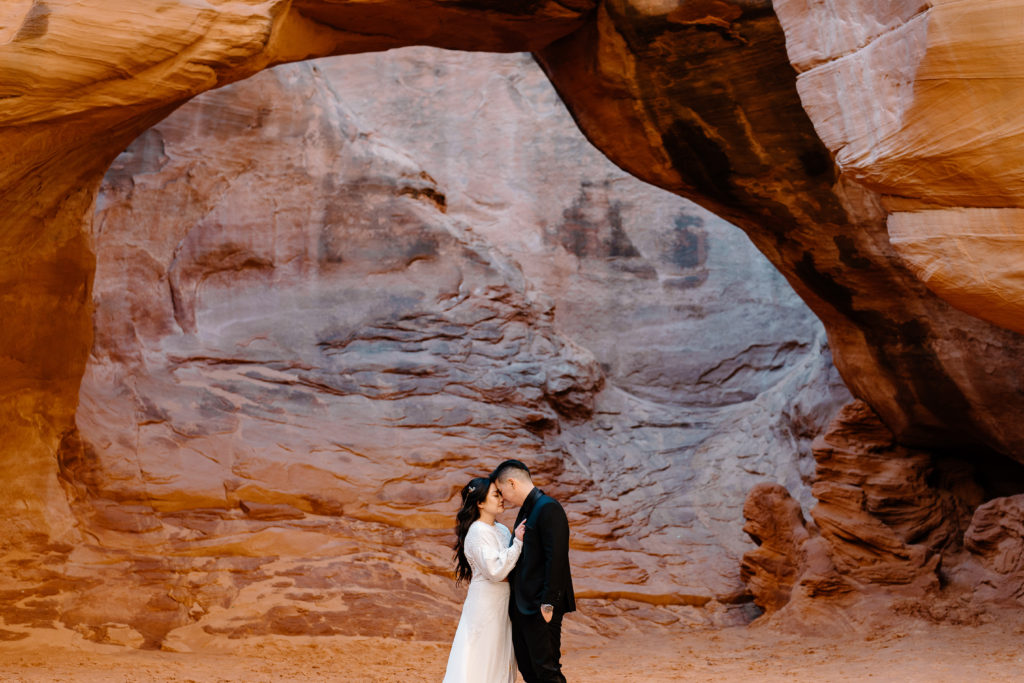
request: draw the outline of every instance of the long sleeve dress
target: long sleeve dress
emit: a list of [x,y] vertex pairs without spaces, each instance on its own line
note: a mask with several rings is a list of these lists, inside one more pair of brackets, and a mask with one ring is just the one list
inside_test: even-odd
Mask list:
[[506,579],[518,559],[522,549],[522,541],[513,539],[508,528],[497,522],[491,525],[478,520],[471,525],[465,540],[464,549],[472,571],[472,576],[449,657],[444,683],[514,683],[516,675],[516,663],[513,650],[510,619],[508,615],[509,585]]

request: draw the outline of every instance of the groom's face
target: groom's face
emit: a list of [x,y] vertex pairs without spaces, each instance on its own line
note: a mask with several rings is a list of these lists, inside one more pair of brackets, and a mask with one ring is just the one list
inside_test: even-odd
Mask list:
[[510,478],[502,482],[496,482],[495,484],[498,490],[506,504],[514,507],[518,507],[522,504],[524,496],[521,496],[522,490],[522,486],[514,479]]

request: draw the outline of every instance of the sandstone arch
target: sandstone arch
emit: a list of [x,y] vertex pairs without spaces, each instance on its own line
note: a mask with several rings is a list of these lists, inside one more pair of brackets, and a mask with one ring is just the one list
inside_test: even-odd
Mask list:
[[409,23],[392,21],[394,3],[299,2],[165,3],[141,13],[135,6],[49,1],[8,4],[0,37],[0,214],[3,226],[0,248],[0,367],[4,368],[0,414],[6,430],[0,460],[10,477],[3,501],[7,542],[47,545],[74,538],[73,522],[58,482],[56,453],[73,437],[72,419],[90,333],[88,294],[93,264],[88,235],[94,193],[106,166],[126,144],[185,100],[207,89],[246,77],[270,64],[423,42],[456,49],[533,50],[587,135],[618,165],[649,181],[698,201],[743,228],[826,324],[839,369],[855,394],[866,401],[902,440],[918,445],[983,445],[1018,459],[1024,457],[1020,364],[1022,338],[957,310],[928,290],[905,266],[890,243],[881,196],[841,174],[802,106],[784,32],[769,1],[697,3],[661,8],[645,3],[419,3]]

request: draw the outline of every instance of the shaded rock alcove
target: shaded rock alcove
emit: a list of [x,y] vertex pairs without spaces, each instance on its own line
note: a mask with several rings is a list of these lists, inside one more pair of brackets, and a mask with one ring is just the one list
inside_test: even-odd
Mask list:
[[866,404],[858,401],[845,406],[812,447],[817,466],[811,491],[816,501],[807,518],[785,488],[776,484],[760,484],[751,491],[744,509],[747,531],[759,546],[743,556],[743,574],[757,602],[768,614],[762,621],[803,631],[840,633],[905,615],[935,622],[976,625],[998,619],[1004,624],[1020,622],[1020,574],[1019,491],[1024,481],[1024,467],[997,454],[977,454],[970,465],[956,451],[932,452],[902,447]]

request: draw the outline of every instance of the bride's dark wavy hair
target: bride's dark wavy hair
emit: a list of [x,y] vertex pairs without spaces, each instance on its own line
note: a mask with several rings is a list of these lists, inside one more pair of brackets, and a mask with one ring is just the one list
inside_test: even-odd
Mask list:
[[457,585],[472,579],[472,570],[464,551],[464,545],[466,536],[472,523],[480,518],[479,504],[485,502],[492,481],[487,477],[479,477],[473,479],[463,487],[461,493],[462,505],[456,516],[456,541],[453,547],[454,551],[455,572]]

